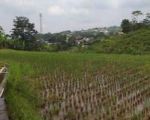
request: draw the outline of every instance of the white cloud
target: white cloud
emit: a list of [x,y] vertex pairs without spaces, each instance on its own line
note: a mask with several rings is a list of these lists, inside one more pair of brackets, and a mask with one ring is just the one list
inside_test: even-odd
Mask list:
[[57,16],[68,15],[68,16],[73,15],[88,15],[90,12],[91,11],[87,8],[82,7],[70,6],[67,7],[62,5],[61,6],[58,4],[56,5],[51,5],[48,9],[48,11],[49,15],[53,15]]
[[80,15],[87,15],[91,12],[87,9],[83,8],[78,9],[74,8],[71,8],[73,9],[70,9],[70,11],[67,11],[71,14]]
[[[0,7],[1,23],[0,25],[2,25],[6,31],[10,31],[11,27],[10,25],[15,17],[16,16],[25,16],[29,18],[30,20],[36,24],[37,28],[39,28],[39,13],[41,12],[43,15],[43,22],[46,26],[47,27],[43,30],[46,32],[52,32],[59,31],[67,29],[78,29],[86,27],[90,27],[114,25],[119,25],[122,19],[125,18],[131,18],[131,12],[134,10],[140,10],[144,12],[149,12],[150,10],[150,0],[0,0]],[[7,15],[6,13],[7,10]]]
[[110,4],[109,2],[110,6],[112,6],[112,8],[119,8],[120,4],[121,4],[121,0],[110,0]]
[[55,6],[50,6],[48,9],[48,11],[50,15],[61,15],[65,14],[65,10],[61,7],[57,5],[53,5]]
[[35,0],[3,0],[1,1],[0,2],[0,3],[14,5],[12,6],[24,7],[22,6],[26,7],[28,6],[29,7],[36,5],[35,4]]

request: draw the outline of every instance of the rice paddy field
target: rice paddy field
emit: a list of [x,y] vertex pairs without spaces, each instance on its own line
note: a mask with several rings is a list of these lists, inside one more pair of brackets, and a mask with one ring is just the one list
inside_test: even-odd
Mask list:
[[68,53],[55,53],[33,52],[29,52],[6,50],[0,50],[0,64],[5,64],[9,67],[9,72],[7,85],[7,89],[5,94],[10,120],[150,120],[150,55],[126,55],[104,54]]

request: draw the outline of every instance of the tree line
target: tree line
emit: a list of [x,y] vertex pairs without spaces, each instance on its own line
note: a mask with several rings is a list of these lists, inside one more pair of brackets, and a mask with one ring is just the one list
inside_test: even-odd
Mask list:
[[20,50],[36,50],[38,45],[38,43],[35,37],[35,36],[38,32],[35,30],[35,26],[34,23],[31,23],[28,18],[24,17],[16,17],[13,21],[13,28],[11,32],[11,35],[6,35],[3,30],[1,26],[0,29],[1,27],[0,32],[0,48],[8,48]]
[[81,31],[72,33],[71,31],[66,31],[58,33],[51,34],[51,33],[42,34],[37,32],[37,30],[35,30],[35,26],[33,22],[32,24],[29,19],[26,17],[22,17],[22,16],[20,17],[16,17],[13,21],[13,28],[11,31],[11,35],[5,35],[5,34],[2,28],[0,30],[0,48],[7,48],[19,50],[24,50],[47,51],[60,51],[67,50],[72,47],[76,45],[75,40],[78,39],[82,39],[87,37],[95,39],[99,37],[103,37],[105,35],[102,33],[98,33],[98,34],[87,32],[82,33]]
[[138,29],[145,28],[150,28],[150,13],[147,13],[145,14],[138,10],[137,11],[133,11],[132,13],[132,17],[133,16],[131,21],[128,19],[123,19],[121,24],[122,32],[127,33],[138,30]]
[[[84,33],[80,32],[76,32],[71,36],[67,36],[70,31],[65,31],[61,33],[57,33],[53,34],[49,33],[45,34],[39,34],[36,29],[35,31],[35,27],[34,23],[31,23],[29,19],[26,17],[25,17],[19,16],[21,17],[16,17],[13,21],[13,27],[11,31],[11,35],[6,35],[4,32],[3,28],[0,26],[0,48],[7,48],[19,50],[27,50],[31,51],[32,50],[53,51],[66,50],[71,47],[74,46],[75,46],[75,39],[77,38],[82,39],[83,35],[85,37],[90,37],[96,40],[96,39],[102,37],[106,36],[102,33],[97,34],[93,33],[85,32]],[[147,13],[145,14],[140,11],[137,10],[132,12],[132,20],[127,19],[123,19],[121,23],[122,32],[125,33],[129,33],[133,31],[135,31],[142,28],[150,28],[150,13]],[[57,44],[50,45],[47,43],[55,43]]]

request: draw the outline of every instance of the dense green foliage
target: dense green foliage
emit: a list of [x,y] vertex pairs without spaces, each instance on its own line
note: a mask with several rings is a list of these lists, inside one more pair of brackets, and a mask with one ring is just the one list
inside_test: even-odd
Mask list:
[[[40,34],[36,35],[36,38],[43,41],[48,43],[48,46],[46,43],[43,47],[43,52],[44,50],[47,51],[66,51],[70,49],[71,47],[78,46],[78,41],[82,41],[80,42],[80,46],[82,44],[90,44],[97,40],[97,39],[101,39],[105,37],[106,35],[102,32],[96,32],[93,30],[86,30],[82,31],[76,31],[72,32],[70,31],[66,31],[58,33],[55,33],[51,34],[53,33]],[[115,29],[114,33],[115,32],[118,31],[118,27],[114,27],[114,29],[112,26],[111,31],[113,35],[113,30]],[[89,41],[84,40],[86,39],[89,39]]]
[[99,53],[117,53],[122,54],[120,53],[131,54],[145,54],[150,53],[150,29],[142,29],[140,30],[126,34],[119,36],[121,35],[111,37],[103,41],[97,42],[90,47],[90,50],[95,51]]
[[13,22],[14,22],[14,28],[12,30],[12,35],[11,33],[12,39],[19,40],[19,47],[17,44],[13,44],[16,46],[13,48],[17,49],[28,50],[35,50],[37,46],[37,42],[35,36],[37,33],[37,32],[34,27],[34,24],[32,23],[30,23],[29,19],[25,17],[16,17]]
[[144,15],[145,18],[143,20],[139,20],[139,18],[143,15],[145,14],[140,11],[138,9],[137,11],[133,11],[132,13],[133,19],[132,17],[132,21],[131,21],[127,19],[123,19],[121,24],[122,30],[122,32],[127,33],[135,31],[141,29],[146,28],[150,28],[150,13],[147,13],[145,17]]
[[122,30],[122,32],[127,33],[129,33],[131,30],[131,24],[129,20],[128,19],[124,19],[121,24]]
[[116,55],[94,54],[78,54],[74,53],[70,54],[66,53],[44,53],[15,51],[9,50],[0,50],[0,61],[8,64],[9,68],[8,85],[7,83],[6,99],[11,120],[40,120],[39,113],[40,103],[41,98],[39,98],[37,94],[39,94],[42,88],[43,87],[38,87],[38,83],[43,81],[36,80],[36,78],[41,76],[45,76],[49,74],[52,75],[56,73],[58,78],[61,79],[62,71],[69,75],[73,75],[80,80],[84,75],[86,70],[90,74],[94,74],[98,70],[104,69],[105,72],[109,74],[115,72],[115,71],[121,75],[122,71],[134,71],[146,76],[149,75],[150,69],[150,56],[146,55],[141,56],[121,55]]
[[6,34],[5,36],[4,31],[2,27],[0,25],[0,49],[3,48],[9,48],[11,45],[11,41],[8,40]]
[[[117,53],[138,54],[142,54],[149,53],[149,40],[150,34],[149,36],[150,26],[150,13],[145,14],[138,10],[132,12],[132,16],[133,16],[132,20],[130,20],[126,19],[122,20],[121,27],[114,26],[112,27],[95,28],[86,30],[76,31],[65,31],[58,33],[49,33],[43,34],[37,33],[36,29],[35,31],[34,23],[31,23],[28,18],[24,17],[16,17],[13,22],[14,22],[14,27],[13,27],[11,36],[5,34],[1,26],[0,29],[0,49],[2,48],[19,50],[36,51],[41,51],[56,52],[61,51],[82,52],[87,51],[85,52],[93,51],[107,53]],[[138,19],[143,15],[144,16],[142,20]],[[121,33],[121,29],[122,27],[122,31]]]

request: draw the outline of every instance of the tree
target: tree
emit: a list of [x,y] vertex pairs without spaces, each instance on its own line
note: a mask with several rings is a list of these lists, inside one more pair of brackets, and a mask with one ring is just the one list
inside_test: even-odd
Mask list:
[[7,38],[7,37],[4,32],[3,28],[0,26],[0,48],[9,48],[10,44],[10,42]]
[[3,34],[4,32],[3,28],[0,26],[0,34]]
[[4,41],[3,29],[0,25],[0,48],[3,48],[4,47],[4,43],[3,45]]
[[127,33],[129,33],[131,30],[131,24],[129,20],[128,19],[124,19],[124,21],[123,19],[121,24],[122,32]]
[[139,19],[139,15],[140,16],[144,14],[140,11],[138,9],[137,11],[133,11],[132,13],[133,17],[133,23],[136,23],[134,24],[138,23]]
[[150,27],[150,13],[148,13],[147,12],[146,17],[143,21],[144,26]]
[[36,49],[35,48],[36,42],[35,34],[36,36],[37,32],[34,28],[35,27],[33,23],[30,23],[29,19],[25,17],[16,17],[13,22],[14,22],[14,28],[12,29],[12,33],[11,35],[13,39],[20,40],[20,42],[22,45],[21,44],[21,49],[28,50]]
[[140,22],[139,17],[144,14],[139,10],[135,11],[132,12],[133,17],[132,24],[132,31],[134,31],[142,28],[143,26],[144,25]]
[[148,13],[147,12],[146,17],[150,22],[150,13]]

